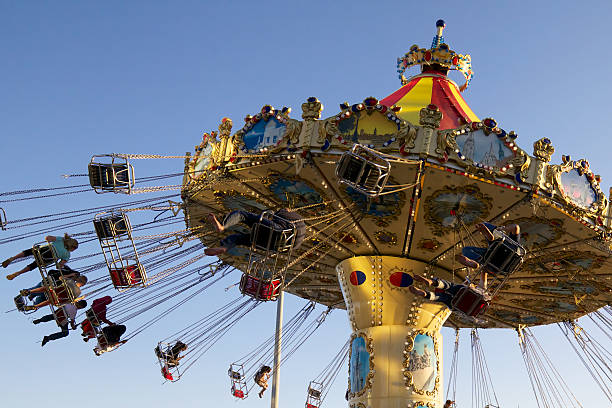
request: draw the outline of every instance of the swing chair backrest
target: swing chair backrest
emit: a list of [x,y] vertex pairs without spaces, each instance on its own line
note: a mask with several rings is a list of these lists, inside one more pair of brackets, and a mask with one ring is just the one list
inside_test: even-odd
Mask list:
[[53,306],[61,306],[68,303],[74,303],[76,296],[66,284],[65,281],[60,280],[59,282],[55,282],[52,277],[47,276],[43,278],[42,283],[44,288],[47,295],[47,298]]
[[369,197],[375,197],[381,193],[385,186],[390,173],[391,165],[388,161],[377,152],[356,143],[350,151],[344,153],[340,159],[336,167],[336,175],[340,183],[344,184],[356,190]]
[[263,251],[267,253],[272,253],[287,252],[291,250],[294,244],[296,236],[296,228],[293,223],[278,216],[272,211],[264,211],[260,216],[259,222],[255,223],[252,227],[250,232],[253,245],[252,249]]
[[512,274],[521,264],[527,251],[521,245],[501,232],[495,231],[496,239],[489,244],[481,263],[486,270],[496,275],[506,276]]
[[487,294],[478,289],[467,286],[463,286],[453,298],[451,303],[453,311],[457,311],[471,317],[476,317],[486,312],[489,305],[489,300]]
[[273,279],[269,278],[260,278],[244,273],[240,282],[240,292],[254,298],[257,300],[266,301],[275,301],[278,296],[282,281],[281,277]]
[[113,268],[109,270],[111,279],[115,288],[118,289],[124,289],[139,286],[143,286],[146,282],[146,275],[144,271],[144,267],[139,263],[136,265],[129,265],[122,268]]
[[92,308],[90,308],[85,311],[86,319],[90,322],[91,326],[98,327],[102,324],[101,323]]
[[56,324],[60,327],[65,324],[68,323],[68,318],[65,311],[64,307],[59,307],[61,308],[55,309],[52,311]]
[[128,238],[131,233],[131,227],[124,213],[105,215],[107,216],[96,217],[93,222],[96,233],[99,240],[103,240],[111,238],[118,238],[116,239]]
[[134,171],[133,166],[129,163],[127,159],[119,157],[115,155],[99,155],[93,156],[88,166],[88,172],[90,184],[97,193],[110,192],[130,194],[134,184]]

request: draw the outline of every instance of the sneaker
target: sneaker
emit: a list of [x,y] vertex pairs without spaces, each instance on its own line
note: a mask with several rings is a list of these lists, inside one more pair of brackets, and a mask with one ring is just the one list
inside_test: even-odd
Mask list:
[[11,260],[9,259],[7,259],[2,262],[2,266],[3,268],[7,268],[8,266],[11,262]]
[[21,291],[19,292],[22,297],[26,297],[26,296],[30,295],[30,291],[27,289],[21,289],[23,290],[19,290]]
[[47,337],[49,336],[44,336],[41,344],[41,347],[48,343],[51,340]]
[[37,325],[37,324],[41,323],[41,320],[39,319],[34,319],[33,322],[33,324]]

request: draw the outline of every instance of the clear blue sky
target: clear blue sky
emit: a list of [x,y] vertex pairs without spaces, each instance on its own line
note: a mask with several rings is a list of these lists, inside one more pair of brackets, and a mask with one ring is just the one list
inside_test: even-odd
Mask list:
[[[519,133],[518,144],[530,153],[532,143],[543,136],[551,138],[556,151],[552,161],[559,162],[561,153],[588,159],[607,192],[612,178],[612,163],[609,159],[610,65],[608,20],[612,9],[610,1],[580,2],[416,2],[400,1],[304,2],[106,1],[0,1],[0,191],[66,185],[61,173],[84,173],[91,154],[116,152],[183,154],[199,142],[203,131],[215,130],[224,115],[233,119],[237,130],[245,115],[257,113],[264,104],[293,107],[293,117],[300,118],[300,104],[313,95],[325,103],[324,117],[336,114],[340,102],[358,103],[368,96],[382,98],[400,87],[394,62],[414,44],[429,47],[437,18],[446,19],[445,39],[452,49],[472,55],[475,77],[464,97],[479,117],[493,116],[503,128]],[[274,305],[267,305],[253,314],[179,383],[162,385],[152,350],[157,341],[236,295],[218,288],[206,293],[115,352],[96,358],[76,334],[42,348],[35,342],[55,328],[50,324],[35,327],[22,314],[0,314],[2,405],[73,406],[226,406],[233,404],[226,372],[228,364],[267,337],[274,325]],[[304,405],[306,385],[329,361],[350,334],[344,311],[335,311],[316,337],[283,368],[281,407]],[[535,407],[513,331],[492,330],[481,334],[499,399],[504,407]],[[554,327],[535,329],[584,407],[595,408],[610,406]],[[115,199],[91,193],[61,199],[1,204],[12,219],[95,206]],[[15,292],[36,280],[33,272],[12,282],[0,281],[1,310],[10,310]],[[460,408],[470,406],[469,348],[465,342],[462,352]],[[344,368],[325,405],[345,407],[346,372]],[[182,171],[182,160],[149,163],[149,175]],[[33,244],[26,240],[2,246],[2,259]],[[450,363],[453,332],[445,329],[446,370]],[[241,405],[261,408],[269,405],[268,394],[265,399],[250,398]],[[287,315],[303,305],[304,301],[288,296]]]

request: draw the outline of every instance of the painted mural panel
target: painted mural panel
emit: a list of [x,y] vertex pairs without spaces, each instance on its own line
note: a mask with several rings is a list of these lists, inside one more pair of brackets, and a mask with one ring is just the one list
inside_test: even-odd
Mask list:
[[259,120],[249,131],[244,134],[243,139],[245,146],[249,151],[256,150],[270,146],[275,146],[282,138],[286,130],[286,125],[279,122],[275,117],[271,117],[267,120]]
[[281,177],[277,177],[270,185],[270,190],[281,202],[286,203],[293,207],[299,207],[319,203],[323,201],[321,195],[310,185],[302,181]]
[[370,353],[367,351],[366,342],[364,338],[360,336],[354,338],[351,344],[351,355],[349,371],[350,371],[350,390],[352,393],[356,393],[362,390],[366,385],[368,376],[370,369]]
[[583,208],[588,208],[597,201],[597,196],[586,176],[587,175],[581,174],[575,169],[573,169],[568,172],[560,173],[560,188],[562,193],[575,204]]
[[499,138],[493,133],[486,135],[483,130],[470,132],[456,136],[456,141],[462,154],[468,159],[486,166],[500,168],[508,165],[514,156],[512,150],[505,145],[504,141]]
[[359,111],[353,113],[351,116],[339,122],[338,128],[343,138],[351,141],[355,143],[367,141],[374,139],[381,139],[388,140],[395,136],[398,130],[398,125],[394,122],[390,121],[385,115],[375,111]]
[[437,373],[437,360],[433,338],[425,334],[418,334],[414,340],[414,345],[410,355],[408,369],[412,376],[412,380],[415,388],[427,392],[432,392],[435,388]]

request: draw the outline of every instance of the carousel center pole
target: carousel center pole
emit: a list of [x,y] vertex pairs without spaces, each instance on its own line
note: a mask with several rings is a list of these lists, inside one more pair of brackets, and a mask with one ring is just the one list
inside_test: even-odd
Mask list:
[[413,283],[414,274],[424,275],[426,266],[424,262],[392,256],[359,256],[344,260],[336,267],[353,332],[350,343],[348,404],[352,408],[443,408],[442,357],[442,339],[440,329],[450,314],[449,310],[442,304],[425,301],[419,297],[415,297],[408,289]]
[[277,301],[277,313],[274,352],[273,379],[271,394],[271,408],[278,408],[279,392],[280,370],[281,354],[282,332],[283,309],[284,297],[284,291],[280,290]]

